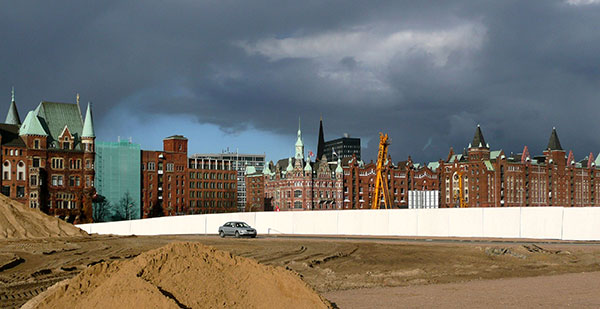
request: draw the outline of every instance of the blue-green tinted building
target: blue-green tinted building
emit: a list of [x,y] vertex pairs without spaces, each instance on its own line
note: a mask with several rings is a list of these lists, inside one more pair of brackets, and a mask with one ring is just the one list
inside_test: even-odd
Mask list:
[[[133,219],[139,219],[141,214],[141,173],[140,169],[141,163],[141,148],[139,144],[134,144],[128,141],[112,142],[104,142],[96,141],[95,174],[95,186],[98,196],[94,204],[94,219],[96,222],[103,221],[111,221]],[[100,201],[104,198],[104,202]]]

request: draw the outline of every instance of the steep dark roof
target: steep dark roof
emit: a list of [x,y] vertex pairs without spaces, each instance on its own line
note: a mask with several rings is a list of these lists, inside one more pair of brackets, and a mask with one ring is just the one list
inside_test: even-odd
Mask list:
[[319,161],[322,157],[324,153],[324,143],[325,143],[324,139],[323,128],[323,123],[322,118],[321,116],[320,123],[318,138],[317,155],[316,157]]
[[556,130],[557,129],[553,128],[548,144],[547,149],[550,150],[563,150],[556,132]]
[[487,148],[487,145],[485,141],[479,125],[478,125],[472,142],[471,145],[471,147],[476,148],[482,147],[483,148]]
[[12,124],[0,124],[0,135],[2,138],[2,145],[5,146],[21,147],[25,147],[25,144],[19,135],[19,130],[20,126]]

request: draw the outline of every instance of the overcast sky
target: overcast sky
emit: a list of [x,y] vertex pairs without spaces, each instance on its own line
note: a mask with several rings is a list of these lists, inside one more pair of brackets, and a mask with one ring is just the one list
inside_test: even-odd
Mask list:
[[98,140],[109,141],[130,137],[144,149],[161,149],[163,137],[179,133],[190,138],[190,153],[219,152],[227,147],[242,152],[265,153],[271,161],[292,155],[300,116],[306,149],[315,152],[319,118],[323,115],[326,141],[346,133],[362,139],[364,160],[375,160],[380,130],[391,136],[390,153],[394,161],[405,160],[409,154],[419,163],[446,157],[450,146],[459,152],[470,143],[478,122],[491,148],[518,153],[527,145],[532,155],[541,153],[546,146],[552,129],[555,125],[563,147],[574,152],[577,159],[600,151],[600,2],[592,0],[550,1],[236,1],[222,0],[204,1],[7,1],[0,12],[0,94],[3,114],[9,109],[11,85],[15,87],[21,118],[42,100],[73,102],[78,91],[83,102],[92,101]]

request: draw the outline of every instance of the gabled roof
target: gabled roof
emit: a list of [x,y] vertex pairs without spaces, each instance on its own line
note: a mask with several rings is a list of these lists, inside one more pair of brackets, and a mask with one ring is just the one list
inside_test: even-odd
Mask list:
[[550,150],[563,150],[556,132],[556,130],[557,129],[553,128],[548,144],[547,149]]
[[30,135],[49,136],[46,130],[40,121],[40,119],[35,115],[35,111],[30,111],[27,115],[23,123],[20,127],[19,131],[19,135]]
[[83,129],[83,122],[79,105],[67,103],[61,103],[42,101],[33,113],[39,118],[41,123],[49,134],[49,138],[48,142],[49,148],[57,148],[58,146],[52,142],[57,140],[65,126],[68,126],[70,132],[75,139],[75,147],[79,145]]

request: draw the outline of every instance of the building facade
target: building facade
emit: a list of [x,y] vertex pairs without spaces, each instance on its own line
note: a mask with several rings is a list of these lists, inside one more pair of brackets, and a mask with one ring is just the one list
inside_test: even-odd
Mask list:
[[187,166],[188,162],[187,153],[188,139],[180,135],[175,135],[163,139],[163,151],[155,151],[141,150],[141,201],[141,210],[143,218],[162,216],[184,215],[188,213],[187,203],[188,189],[186,181],[187,177]]
[[96,141],[95,174],[95,186],[98,196],[102,198],[102,201],[97,201],[94,205],[94,221],[109,221],[121,219],[141,219],[141,171],[140,167],[141,161],[141,148],[139,144],[135,144],[128,141],[110,142],[104,142]]
[[[548,145],[541,155],[531,156],[526,145],[521,153],[506,155],[503,150],[491,150],[478,125],[472,141],[462,153],[457,154],[451,149],[446,159],[425,164],[414,163],[411,158],[394,164],[390,158],[386,161],[382,172],[388,179],[393,208],[409,208],[409,195],[420,198],[424,201],[413,202],[412,207],[518,207],[541,206],[563,206],[567,207],[600,206],[600,182],[598,178],[600,171],[600,157],[595,159],[592,153],[577,162],[572,151],[566,152],[562,147],[555,128],[551,133]],[[299,130],[295,157],[281,160],[275,164],[268,163],[262,173],[252,173],[246,178],[248,195],[254,205],[252,209],[268,209],[272,207],[276,210],[339,209],[366,209],[371,208],[375,184],[376,166],[373,162],[366,164],[355,155],[339,160],[337,165],[328,164],[324,159],[315,163],[304,161],[303,146]],[[338,169],[341,176],[341,183],[338,182]],[[338,191],[323,188],[338,188],[342,189]],[[332,202],[335,206],[329,207]]]
[[28,112],[22,124],[19,116],[13,91],[11,104],[4,124],[0,124],[2,167],[1,181],[3,194],[26,204],[33,208],[38,208],[46,213],[74,223],[92,222],[92,199],[95,194],[94,184],[95,140],[91,105],[88,103],[85,119],[79,105],[79,96],[76,104],[41,101],[35,110]]
[[[295,157],[280,160],[275,164],[270,163],[266,165],[262,172],[251,173],[251,168],[246,178],[247,190],[252,203],[252,211],[262,210],[289,211],[336,209],[342,209],[343,205],[342,186],[343,173],[341,160],[338,160],[338,164],[333,166],[328,163],[324,155],[321,160],[314,162],[304,156],[304,145],[300,128],[297,133],[297,140],[295,144]],[[262,207],[258,206],[262,199]]]
[[340,138],[324,142],[324,154],[327,158],[327,162],[333,162],[338,159],[351,158],[354,156],[359,160],[361,159],[361,147],[360,138],[352,138],[346,133],[345,136]]
[[224,152],[219,154],[195,154],[191,156],[192,159],[203,160],[214,160],[226,162],[233,170],[237,171],[237,211],[241,212],[245,211],[247,199],[246,192],[246,186],[245,179],[247,167],[253,167],[257,171],[262,171],[265,164],[265,154],[244,154],[229,152]]
[[237,202],[237,182],[238,172],[233,162],[228,160],[220,160],[189,158],[188,163],[189,203],[188,214],[195,214],[219,213],[228,212],[234,212],[238,211]]

